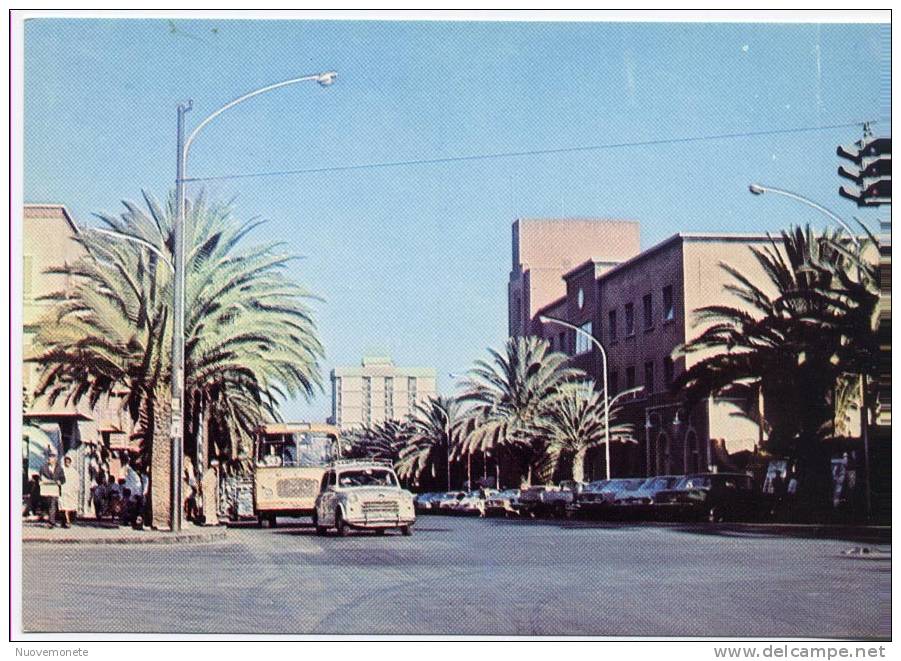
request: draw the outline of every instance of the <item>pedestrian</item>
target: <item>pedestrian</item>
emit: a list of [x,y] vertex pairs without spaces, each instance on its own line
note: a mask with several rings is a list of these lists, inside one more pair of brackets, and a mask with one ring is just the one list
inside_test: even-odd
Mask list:
[[44,507],[48,514],[48,524],[50,528],[54,528],[56,524],[59,503],[60,489],[66,478],[62,467],[59,463],[56,450],[51,448],[48,453],[47,461],[41,468],[39,472],[41,483],[41,494],[44,499]]
[[61,487],[61,491],[59,501],[59,508],[62,514],[64,528],[70,527],[77,508],[79,492],[79,475],[73,464],[71,456],[65,456],[63,460],[63,467],[64,479]]
[[38,474],[32,474],[28,484],[28,510],[26,514],[40,519],[42,514],[40,487],[40,478]]
[[143,510],[144,492],[144,483],[140,473],[135,466],[133,461],[129,461],[125,470],[125,489],[128,495],[125,499],[125,522],[137,528],[138,519],[143,518],[141,514]]
[[97,483],[93,486],[91,496],[97,520],[100,521],[106,513],[108,495],[107,490],[107,479],[102,469],[97,476]]

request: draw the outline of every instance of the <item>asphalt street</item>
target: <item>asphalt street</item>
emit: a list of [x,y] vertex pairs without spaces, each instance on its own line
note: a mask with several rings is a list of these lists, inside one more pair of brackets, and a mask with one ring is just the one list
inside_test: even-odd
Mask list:
[[890,559],[844,557],[853,542],[731,532],[727,528],[698,525],[681,527],[554,521],[492,520],[421,515],[412,537],[358,533],[346,538],[319,538],[304,521],[288,521],[275,529],[231,528],[225,541],[186,545],[25,545],[23,569],[23,623],[25,631],[112,632],[539,635],[805,637],[890,637]]

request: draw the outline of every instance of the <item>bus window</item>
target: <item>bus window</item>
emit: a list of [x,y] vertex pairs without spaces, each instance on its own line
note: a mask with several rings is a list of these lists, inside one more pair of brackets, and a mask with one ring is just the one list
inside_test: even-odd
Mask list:
[[327,434],[321,433],[306,432],[292,435],[296,443],[297,454],[296,465],[304,467],[320,467],[328,464],[334,459],[335,441],[333,437]]

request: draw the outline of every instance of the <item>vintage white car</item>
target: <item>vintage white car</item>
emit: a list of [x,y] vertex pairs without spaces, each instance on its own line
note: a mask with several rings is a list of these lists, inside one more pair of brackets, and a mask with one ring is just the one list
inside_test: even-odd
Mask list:
[[332,465],[323,476],[319,495],[316,500],[313,521],[318,535],[325,535],[329,527],[334,527],[340,537],[346,535],[349,529],[369,529],[383,535],[387,529],[397,528],[406,536],[410,535],[416,518],[412,493],[401,488],[397,477],[390,463],[361,460],[343,460]]

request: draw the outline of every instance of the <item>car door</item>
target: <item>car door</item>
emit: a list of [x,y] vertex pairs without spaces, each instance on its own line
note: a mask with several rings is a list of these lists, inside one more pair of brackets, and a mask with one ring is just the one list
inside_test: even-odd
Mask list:
[[336,479],[336,473],[333,469],[326,473],[324,480],[325,486],[319,497],[319,508],[317,513],[321,525],[334,525],[335,519],[335,515],[336,495],[335,491]]

